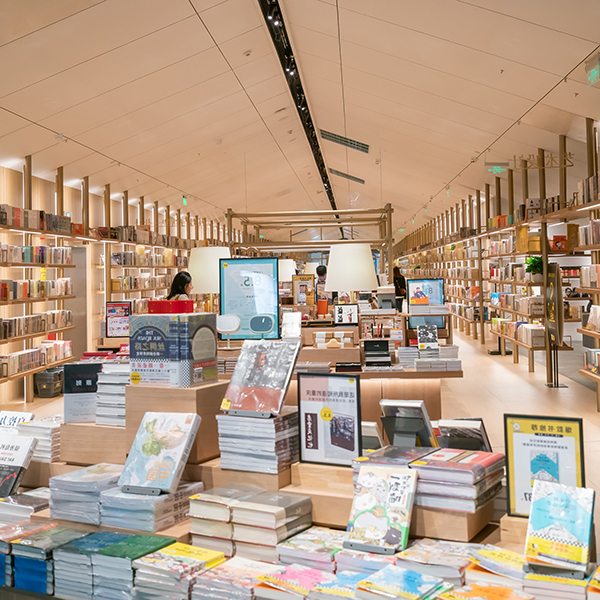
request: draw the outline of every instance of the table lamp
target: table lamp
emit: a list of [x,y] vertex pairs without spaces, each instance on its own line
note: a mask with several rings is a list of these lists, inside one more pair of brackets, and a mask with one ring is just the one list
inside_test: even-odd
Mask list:
[[211,294],[211,308],[212,306],[212,294],[219,293],[220,289],[220,259],[226,259],[231,257],[229,247],[211,246],[191,249],[188,264],[188,271],[192,277],[193,293],[198,294]]
[[359,243],[333,245],[330,251],[325,289],[326,292],[355,291],[372,291],[378,287],[378,283],[370,245]]
[[279,272],[279,282],[292,282],[292,277],[296,275],[296,262],[292,259],[280,259],[278,268]]

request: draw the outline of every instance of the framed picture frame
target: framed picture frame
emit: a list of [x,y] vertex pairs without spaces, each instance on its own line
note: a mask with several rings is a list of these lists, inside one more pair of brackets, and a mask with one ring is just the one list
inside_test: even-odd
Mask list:
[[230,339],[278,339],[280,327],[279,313],[278,258],[242,258],[220,259],[220,313],[237,315],[240,320],[240,329],[235,333],[230,335]]
[[106,317],[105,321],[106,325],[106,337],[110,338],[129,337],[129,318],[131,315],[131,301],[106,301]]
[[293,289],[292,291],[295,305],[315,305],[315,279],[314,275],[294,275],[292,278],[292,283]]
[[358,308],[358,304],[336,304],[333,309],[334,317],[334,324],[339,325],[358,325],[359,319],[358,320],[359,313]]
[[298,409],[300,440],[300,461],[305,462],[342,466],[351,466],[354,459],[362,455],[360,391],[360,377],[343,374],[298,373]]
[[577,487],[585,487],[585,471],[583,441],[583,419],[577,418],[511,414],[504,414],[505,449],[506,453],[507,511],[510,516],[529,517],[533,484],[536,479],[540,479]]

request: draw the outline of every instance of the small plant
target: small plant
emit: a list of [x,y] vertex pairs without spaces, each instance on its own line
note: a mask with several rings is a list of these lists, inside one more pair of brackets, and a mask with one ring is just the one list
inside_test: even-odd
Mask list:
[[543,260],[541,256],[532,256],[527,258],[526,263],[526,272],[534,275],[539,274],[543,274]]

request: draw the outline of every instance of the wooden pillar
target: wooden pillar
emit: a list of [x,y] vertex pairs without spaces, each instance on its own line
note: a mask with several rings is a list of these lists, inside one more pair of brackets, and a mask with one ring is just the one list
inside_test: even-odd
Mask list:
[[170,205],[167,205],[165,211],[165,232],[167,236],[171,236],[171,220]]
[[523,204],[527,205],[526,204],[529,197],[529,193],[528,182],[529,184],[528,175],[528,164],[526,160],[521,161],[522,185],[522,196]]
[[23,206],[26,207],[32,208],[32,177],[33,179],[32,170],[32,156],[28,154],[25,158],[23,173]]
[[543,148],[538,148],[538,160],[539,186],[540,200],[542,208],[542,211],[544,206],[543,202],[546,198],[546,188],[545,165],[545,152]]
[[85,176],[82,180],[81,189],[81,201],[82,219],[84,235],[89,237],[90,210],[89,212],[89,177]]
[[179,207],[176,211],[176,234],[177,238],[181,239],[181,210]]
[[57,215],[62,216],[64,215],[64,171],[62,166],[57,169],[55,182],[56,188],[56,207]]
[[454,217],[454,209],[452,206],[450,209],[450,234],[451,236],[454,232],[454,222],[455,224]]
[[200,217],[197,215],[196,214],[195,221],[195,238],[196,240],[200,240]]
[[202,218],[202,238],[203,240],[207,240],[208,239],[207,234],[207,222],[206,218]]
[[559,135],[559,210],[567,207],[567,169],[566,162],[567,158],[566,135]]
[[513,219],[514,217],[514,175],[513,170],[509,168],[507,172],[508,182],[508,215],[513,215]]
[[[138,225],[141,226],[145,225],[145,203],[144,196],[140,196],[138,204],[138,218],[137,216]],[[158,202],[155,202],[155,205],[158,206]],[[155,231],[157,231],[156,228],[156,224],[155,227]]]
[[128,192],[127,190],[123,192],[122,207],[122,223],[125,227],[129,225],[129,203]]
[[591,118],[586,118],[586,137],[587,171],[587,176],[590,177],[595,174],[595,153],[594,124],[594,120]]
[[477,231],[477,234],[481,233],[481,192],[478,188],[476,191],[476,197],[475,204],[476,208],[475,215],[476,216],[475,223],[475,227]]
[[466,208],[466,203],[465,199],[461,199],[461,227],[468,227],[467,221]]
[[[160,216],[159,209],[159,205],[158,201],[155,201],[153,205],[153,226],[155,234],[159,234],[160,232],[159,225],[160,227],[159,218],[159,214]],[[140,198],[141,202],[142,198]]]
[[[546,288],[549,244],[548,245],[547,226],[547,222],[542,219],[540,235],[543,264],[543,281],[541,291],[542,296],[546,299]],[[553,367],[552,354],[548,329],[547,325],[548,321],[547,305],[544,301],[544,312],[546,328],[545,329],[545,338],[546,370],[547,384],[551,384],[553,381]],[[531,368],[532,358],[530,355],[530,366]],[[540,166],[544,165],[542,162]]]
[[491,201],[490,186],[487,182],[485,185],[485,226],[486,232],[489,228],[489,221],[491,214]]
[[[111,228],[111,207],[110,188],[110,184],[106,184],[104,191],[104,221],[105,227]],[[106,262],[110,263],[110,256],[105,257],[105,264]]]
[[190,212],[187,212],[186,231],[186,237],[187,239],[191,239],[191,217]]
[[501,179],[498,175],[495,178],[495,216],[500,216],[502,213],[502,209],[501,186]]

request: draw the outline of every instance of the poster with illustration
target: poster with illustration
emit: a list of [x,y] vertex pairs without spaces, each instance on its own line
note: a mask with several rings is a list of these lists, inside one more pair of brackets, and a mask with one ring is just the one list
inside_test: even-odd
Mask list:
[[300,460],[304,462],[351,466],[354,459],[362,454],[361,439],[360,388],[358,377],[341,374],[310,374],[298,373],[298,399],[300,430]]
[[405,467],[371,465],[367,463],[360,467],[352,508],[347,529],[350,535],[348,547],[358,549],[371,546],[377,547],[379,551],[394,552],[399,549],[406,549],[417,478],[416,471]]
[[334,308],[334,323],[337,325],[358,325],[358,304],[337,304]]
[[408,293],[409,305],[425,305],[438,306],[444,304],[444,299],[443,280],[439,279],[410,279],[407,283],[408,287],[407,289]]
[[294,304],[299,305],[315,305],[315,279],[313,275],[296,275],[292,277]]

